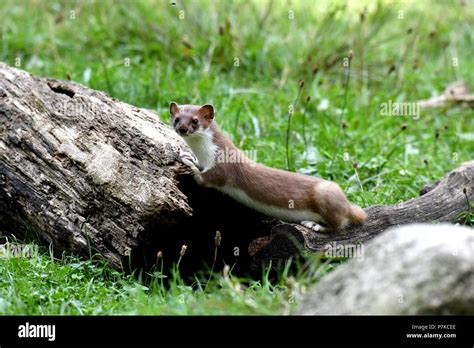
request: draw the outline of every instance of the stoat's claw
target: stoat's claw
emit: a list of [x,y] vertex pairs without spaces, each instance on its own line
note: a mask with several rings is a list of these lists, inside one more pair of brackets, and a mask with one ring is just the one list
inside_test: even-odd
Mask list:
[[188,166],[192,169],[195,174],[200,173],[200,171],[197,165],[198,161],[194,154],[192,153],[181,150],[179,154],[179,158],[182,163]]
[[180,148],[179,156],[180,160],[184,161],[185,160],[191,161],[192,162],[196,164],[198,161],[196,157],[192,152],[185,151],[181,149]]
[[301,224],[301,225],[316,232],[324,232],[325,228],[320,225],[317,223],[313,221],[303,221],[299,223]]

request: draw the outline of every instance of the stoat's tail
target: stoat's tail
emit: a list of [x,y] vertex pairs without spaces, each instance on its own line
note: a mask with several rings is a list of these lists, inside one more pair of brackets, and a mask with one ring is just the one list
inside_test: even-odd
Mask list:
[[367,217],[367,215],[363,209],[358,206],[354,204],[351,204],[351,208],[349,216],[349,218],[351,222],[359,224],[365,221]]

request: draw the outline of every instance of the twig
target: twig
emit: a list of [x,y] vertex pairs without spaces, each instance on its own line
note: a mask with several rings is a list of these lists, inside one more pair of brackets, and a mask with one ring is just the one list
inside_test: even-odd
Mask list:
[[304,86],[304,82],[302,79],[299,84],[299,87],[296,98],[290,106],[288,112],[288,119],[286,137],[286,147],[287,167],[288,171],[292,171],[291,169],[291,165],[289,149],[290,127],[291,129],[291,116],[293,113],[297,104],[297,102],[301,93],[301,91]]
[[305,119],[308,104],[309,104],[311,98],[309,97],[311,96],[307,96],[305,105],[302,117],[302,128],[303,138],[305,149],[306,159],[307,157],[307,143],[305,127]]
[[347,100],[350,80],[351,72],[351,64],[353,56],[352,50],[351,52],[350,50],[348,57],[348,67],[346,76],[344,97],[343,106],[338,122],[338,131],[336,137],[336,141],[335,148],[332,160],[331,159],[330,170],[331,173],[334,161],[337,151],[339,145],[339,141],[340,131],[342,127],[342,123],[343,117],[344,116],[347,104]]

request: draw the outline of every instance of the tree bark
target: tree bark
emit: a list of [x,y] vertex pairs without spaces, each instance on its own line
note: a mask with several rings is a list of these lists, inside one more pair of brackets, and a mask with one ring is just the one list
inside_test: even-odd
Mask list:
[[[104,93],[92,90],[73,82],[38,77],[0,63],[0,235],[24,238],[30,234],[36,234],[41,242],[52,246],[56,254],[69,253],[86,256],[99,253],[115,268],[131,268],[154,265],[158,251],[162,251],[164,260],[168,263],[178,260],[182,244],[189,245],[180,265],[182,273],[194,272],[203,264],[221,266],[225,263],[233,266],[234,274],[258,270],[262,261],[287,259],[304,251],[319,252],[330,242],[345,243],[365,242],[391,226],[414,222],[439,221],[456,221],[459,213],[467,209],[467,201],[462,189],[467,188],[467,195],[472,199],[474,171],[474,162],[467,163],[447,175],[420,197],[395,206],[376,206],[367,208],[368,220],[363,225],[351,227],[337,234],[322,235],[298,225],[284,223],[264,217],[214,190],[200,187],[193,180],[190,169],[180,162],[179,153],[189,150],[184,142],[150,110],[141,109],[111,98]],[[215,246],[214,237],[217,230],[221,232],[222,240],[220,246]]]
[[42,240],[52,244],[58,252],[66,251],[81,254],[102,253],[116,268],[146,241],[152,225],[169,229],[179,221],[193,215],[186,196],[177,188],[177,176],[188,169],[178,161],[179,151],[185,148],[182,140],[161,123],[153,112],[135,107],[113,99],[103,93],[91,90],[75,83],[36,77],[0,63],[0,229],[22,237],[32,229]]

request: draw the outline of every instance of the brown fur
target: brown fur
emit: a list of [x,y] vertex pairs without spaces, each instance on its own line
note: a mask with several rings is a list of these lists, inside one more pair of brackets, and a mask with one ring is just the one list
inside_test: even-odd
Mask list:
[[[267,167],[250,161],[230,140],[213,120],[213,111],[208,106],[202,107],[191,105],[179,106],[179,111],[169,108],[173,116],[172,123],[177,131],[184,126],[191,135],[195,128],[191,121],[195,117],[199,117],[199,126],[211,129],[213,134],[213,143],[217,145],[218,149],[224,151],[234,151],[247,160],[236,163],[217,163],[210,169],[201,173],[200,184],[211,187],[233,187],[243,190],[248,196],[257,201],[273,206],[288,209],[291,201],[295,210],[311,210],[322,217],[327,228],[334,231],[342,229],[348,222],[361,223],[366,219],[366,214],[361,208],[350,203],[341,189],[336,183],[319,178]],[[180,122],[175,122],[177,117]]]

